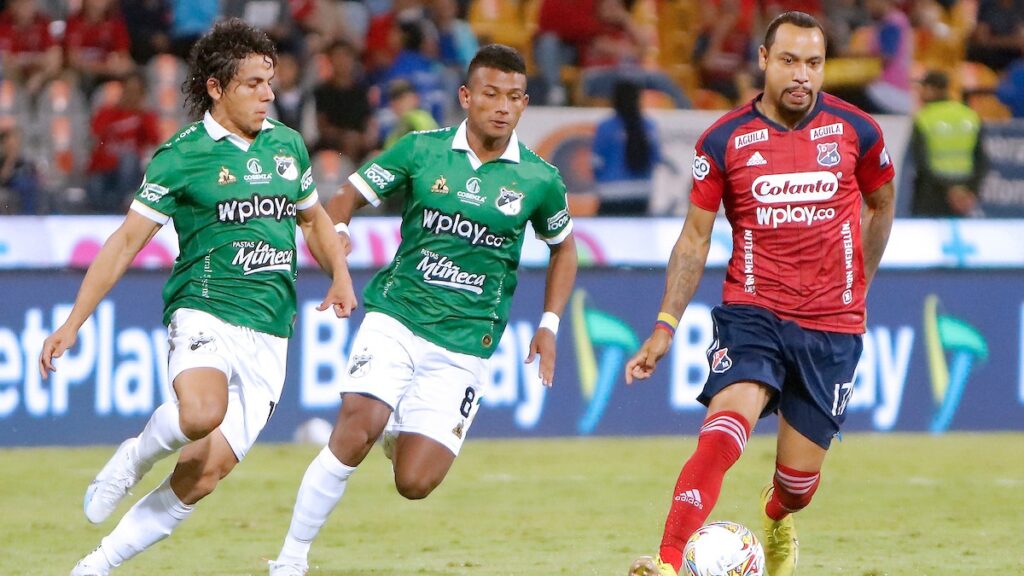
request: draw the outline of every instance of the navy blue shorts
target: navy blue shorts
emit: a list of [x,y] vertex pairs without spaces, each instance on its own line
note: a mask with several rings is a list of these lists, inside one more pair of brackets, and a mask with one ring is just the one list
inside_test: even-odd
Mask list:
[[802,328],[794,322],[781,319],[766,309],[747,305],[724,305],[713,308],[714,339],[707,352],[710,371],[706,384],[698,399],[705,407],[717,393],[733,383],[747,381],[762,383],[777,391],[767,405],[761,418],[779,411],[798,432],[827,450],[845,419],[845,409],[853,390],[854,375],[863,347],[861,335],[820,331]]

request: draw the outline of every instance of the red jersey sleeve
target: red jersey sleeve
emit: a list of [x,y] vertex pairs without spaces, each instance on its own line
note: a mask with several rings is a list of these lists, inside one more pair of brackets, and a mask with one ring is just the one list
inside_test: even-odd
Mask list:
[[895,177],[895,170],[886,148],[880,127],[873,119],[865,115],[869,127],[868,134],[858,133],[863,143],[860,156],[857,163],[855,175],[862,195],[870,194]]
[[126,23],[123,18],[117,17],[112,21],[113,29],[113,34],[111,52],[121,52],[126,53],[130,51],[131,43],[129,32]]
[[724,166],[719,166],[714,156],[707,149],[706,142],[703,137],[698,143],[694,153],[692,172],[693,176],[693,183],[690,195],[690,202],[702,209],[712,212],[718,212],[724,192],[725,182]]

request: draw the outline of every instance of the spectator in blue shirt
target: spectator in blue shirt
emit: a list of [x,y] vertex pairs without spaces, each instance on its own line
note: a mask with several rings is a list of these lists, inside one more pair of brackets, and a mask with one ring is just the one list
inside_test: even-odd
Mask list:
[[1019,60],[1009,68],[997,88],[997,96],[1001,102],[1009,108],[1014,118],[1024,118],[1024,59]]
[[612,99],[614,114],[598,124],[592,146],[592,159],[595,182],[600,203],[598,215],[638,215],[647,213],[649,200],[653,191],[653,173],[662,156],[657,132],[654,122],[643,116],[640,107],[640,86],[631,82],[619,82],[614,86]]

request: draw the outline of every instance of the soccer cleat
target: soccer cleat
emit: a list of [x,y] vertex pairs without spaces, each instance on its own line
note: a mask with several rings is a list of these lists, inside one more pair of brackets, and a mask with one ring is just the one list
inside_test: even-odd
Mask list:
[[769,486],[761,493],[761,506],[762,522],[765,535],[764,544],[766,571],[768,576],[790,576],[794,574],[798,559],[799,544],[792,513],[778,521],[773,520],[766,514],[765,510],[774,489],[773,486]]
[[97,548],[79,561],[71,571],[70,576],[108,576],[110,572],[110,567],[106,558],[103,554],[100,548]]
[[662,562],[660,557],[643,556],[636,559],[631,566],[627,576],[678,576],[676,570],[668,563]]
[[107,519],[120,502],[129,492],[142,476],[134,453],[138,439],[133,437],[123,442],[115,453],[87,488],[83,504],[85,514],[90,522],[97,524]]
[[272,561],[268,561],[269,572],[269,576],[305,576],[307,572],[307,566],[298,564]]

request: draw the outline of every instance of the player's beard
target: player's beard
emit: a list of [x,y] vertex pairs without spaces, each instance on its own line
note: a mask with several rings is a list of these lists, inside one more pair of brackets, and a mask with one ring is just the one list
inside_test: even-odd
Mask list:
[[804,103],[799,105],[791,105],[787,100],[788,95],[795,89],[790,88],[783,91],[779,99],[779,104],[780,112],[788,116],[798,116],[806,114],[811,107],[815,100],[816,95],[814,90],[800,88],[807,93]]

